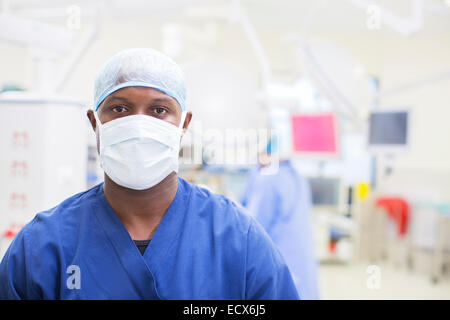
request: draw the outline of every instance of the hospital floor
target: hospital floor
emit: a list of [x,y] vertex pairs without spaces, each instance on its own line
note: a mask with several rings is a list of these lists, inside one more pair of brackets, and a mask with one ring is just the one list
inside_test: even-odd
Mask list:
[[321,297],[323,299],[331,300],[340,299],[345,300],[349,299],[364,300],[385,299],[390,300],[403,299],[407,300],[414,299],[424,300],[433,299],[450,299],[450,276],[448,275],[440,280],[436,285],[432,283],[428,274],[424,273],[415,273],[403,268],[399,268],[388,264],[380,264],[376,267],[378,271],[379,279],[374,286],[373,278],[368,279],[375,275],[370,263],[365,263],[360,262],[351,264],[321,264],[319,272],[320,277]]

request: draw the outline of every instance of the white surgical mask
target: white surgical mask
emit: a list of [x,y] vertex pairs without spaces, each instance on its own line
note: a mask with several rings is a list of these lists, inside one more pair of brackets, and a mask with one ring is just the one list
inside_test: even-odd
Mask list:
[[99,131],[100,153],[100,165],[108,176],[116,183],[124,187],[136,190],[142,190],[147,189],[159,183],[172,172],[178,172],[178,159],[182,127],[184,122],[185,112],[179,127],[162,120],[146,115],[132,115],[123,117],[101,124],[96,113],[96,118]]

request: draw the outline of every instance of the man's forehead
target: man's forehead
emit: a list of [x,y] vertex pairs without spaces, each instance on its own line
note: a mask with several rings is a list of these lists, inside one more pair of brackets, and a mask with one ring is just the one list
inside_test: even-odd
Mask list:
[[122,88],[116,91],[109,95],[109,97],[124,97],[145,96],[152,97],[165,98],[172,101],[176,101],[174,98],[162,91],[155,88],[140,86],[132,86],[128,87]]
[[176,99],[165,93],[157,89],[148,87],[137,87],[128,87],[122,88],[112,93],[106,98],[102,104],[112,102],[117,100],[118,101],[127,102],[131,103],[138,99],[147,99],[153,102],[166,102],[177,105],[179,107],[180,107]]

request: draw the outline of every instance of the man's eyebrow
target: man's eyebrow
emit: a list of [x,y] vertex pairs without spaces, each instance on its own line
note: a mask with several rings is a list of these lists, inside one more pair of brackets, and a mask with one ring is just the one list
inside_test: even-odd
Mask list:
[[116,96],[110,96],[110,99],[107,99],[110,101],[115,100],[119,100],[127,102],[129,102],[129,101],[126,97]]
[[161,97],[153,99],[154,102],[176,102],[176,100],[175,99],[168,96],[169,97]]

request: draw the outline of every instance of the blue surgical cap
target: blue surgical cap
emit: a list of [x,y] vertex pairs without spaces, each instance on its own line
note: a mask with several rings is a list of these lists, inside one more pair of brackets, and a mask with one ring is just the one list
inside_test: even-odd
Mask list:
[[186,98],[186,87],[183,73],[181,69],[172,59],[158,51],[148,48],[136,48],[122,51],[116,54],[105,63],[99,72],[95,81],[94,104],[94,110],[97,111],[100,105],[109,95],[118,90],[127,87],[136,86],[140,86],[152,88],[159,90],[174,98],[180,106],[182,111],[186,110],[185,102]]

